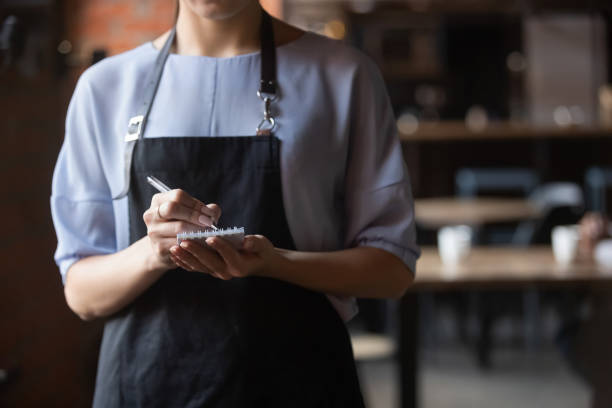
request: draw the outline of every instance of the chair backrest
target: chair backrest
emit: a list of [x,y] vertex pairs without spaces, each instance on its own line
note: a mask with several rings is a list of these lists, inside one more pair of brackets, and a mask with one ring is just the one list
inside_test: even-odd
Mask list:
[[584,200],[583,193],[579,185],[569,182],[554,182],[552,183],[547,183],[537,187],[529,196],[529,200],[538,206],[542,212],[543,216],[539,219],[535,220],[528,220],[520,223],[516,230],[512,239],[512,243],[516,245],[550,244],[550,235],[552,230],[556,225],[573,224],[578,223],[584,212]]
[[589,210],[605,213],[607,210],[607,206],[606,193],[608,189],[612,188],[612,168],[608,167],[590,167],[585,174],[585,184]]
[[529,196],[530,200],[544,210],[555,207],[584,207],[584,199],[582,189],[578,184],[569,182],[554,182],[544,184],[535,188]]
[[[475,197],[480,195],[514,197],[526,197],[538,185],[539,177],[535,171],[527,168],[507,167],[463,168],[458,170],[455,176],[456,191],[458,196],[468,198]],[[481,244],[499,244],[512,242],[515,226],[501,225],[486,225],[477,229],[474,234],[474,242]]]
[[574,206],[557,206],[549,208],[543,218],[536,221],[534,225],[531,234],[524,236],[524,242],[513,242],[516,244],[528,245],[541,244],[550,244],[552,230],[555,226],[577,224],[584,214],[583,208]]
[[498,194],[503,193],[515,195],[526,196],[532,192],[539,183],[539,177],[535,171],[527,168],[463,168],[457,171],[455,178],[455,183],[457,195],[463,197],[474,197],[480,194]]

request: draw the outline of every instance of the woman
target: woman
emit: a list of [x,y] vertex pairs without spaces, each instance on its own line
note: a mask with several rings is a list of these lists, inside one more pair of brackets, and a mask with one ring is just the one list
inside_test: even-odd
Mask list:
[[[390,106],[380,74],[363,55],[335,41],[301,31],[269,17],[255,0],[181,0],[175,28],[156,40],[98,63],[81,75],[68,110],[65,141],[53,176],[52,210],[59,241],[55,258],[63,275],[68,306],[83,319],[107,318],[99,360],[94,406],[155,406],[266,407],[363,406],[348,337],[342,320],[353,316],[354,297],[399,297],[411,283],[418,250],[415,244],[411,193]],[[239,251],[220,238],[208,238],[206,246],[188,242],[176,245],[177,232],[203,229],[218,222],[222,226],[244,226],[249,234]],[[177,189],[157,194],[145,181],[150,174]]]

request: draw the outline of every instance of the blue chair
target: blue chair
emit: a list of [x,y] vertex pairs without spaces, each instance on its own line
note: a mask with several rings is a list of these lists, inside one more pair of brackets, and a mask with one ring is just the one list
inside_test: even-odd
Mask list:
[[[574,223],[579,219],[585,205],[581,187],[573,183],[552,183],[540,185],[540,178],[534,170],[523,168],[463,168],[457,172],[455,180],[457,194],[462,197],[475,197],[479,195],[489,195],[525,197],[531,200],[541,209],[544,216],[537,220],[529,220],[513,225],[495,225],[482,227],[477,231],[476,242],[480,244],[503,244],[526,245],[543,242],[550,239],[550,231],[554,225],[561,223]],[[469,309],[479,317],[479,333],[476,343],[477,360],[481,368],[491,367],[491,351],[493,344],[492,330],[495,322],[501,315],[518,314],[523,317],[524,338],[527,346],[532,347],[539,341],[540,311],[540,294],[535,290],[526,290],[520,295],[514,293],[468,292]]]
[[588,169],[585,175],[585,182],[587,201],[587,208],[591,211],[606,213],[607,211],[607,205],[606,194],[608,189],[612,188],[612,168],[606,167],[608,168],[594,166]]
[[501,194],[519,196],[527,196],[539,185],[540,179],[537,173],[533,169],[508,167],[506,168],[463,168],[458,170],[455,177],[455,183],[457,195],[461,197],[475,197],[478,195],[490,194],[492,193],[497,195]]

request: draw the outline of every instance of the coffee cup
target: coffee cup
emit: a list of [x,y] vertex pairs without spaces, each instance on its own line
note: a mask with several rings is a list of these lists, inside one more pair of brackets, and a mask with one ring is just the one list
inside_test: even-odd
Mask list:
[[594,252],[594,258],[597,263],[601,266],[607,269],[612,269],[612,239],[606,239],[599,242],[596,246]]
[[443,264],[448,265],[455,265],[459,263],[468,256],[471,248],[472,232],[472,228],[466,225],[459,225],[455,226],[448,226],[441,228],[438,232],[438,251]]
[[579,225],[564,225],[562,226],[557,226],[553,228],[551,236],[553,254],[557,262],[562,265],[569,265],[575,260],[577,253],[578,245],[580,237]]

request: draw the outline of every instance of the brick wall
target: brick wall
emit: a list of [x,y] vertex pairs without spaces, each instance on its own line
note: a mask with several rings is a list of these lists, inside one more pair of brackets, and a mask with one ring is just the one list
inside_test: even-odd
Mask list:
[[[67,307],[59,274],[52,258],[57,241],[50,217],[49,200],[52,172],[63,137],[66,109],[79,73],[91,63],[92,51],[103,48],[110,55],[130,49],[158,36],[172,25],[175,3],[171,0],[50,0],[37,2],[10,2],[11,8],[0,2],[0,22],[9,14],[19,15],[28,30],[29,46],[25,55],[7,70],[0,70],[0,174],[2,182],[0,208],[3,224],[3,233],[0,237],[0,259],[4,260],[0,273],[0,370],[9,369],[8,382],[0,383],[0,407],[85,407],[91,405],[102,322],[82,323]],[[69,40],[73,49],[66,55],[59,55],[57,45],[63,40]],[[278,15],[280,1],[267,1],[266,7]]]
[[[70,23],[66,25],[65,38],[73,44],[73,50],[70,59],[73,66],[80,66],[87,65],[91,59],[92,52],[97,49],[105,49],[110,56],[130,49],[155,38],[171,27],[174,20],[175,4],[173,0],[67,0],[65,8],[65,19]],[[261,4],[274,16],[282,16],[282,0],[261,0]]]
[[174,15],[174,0],[124,0],[120,1],[106,0],[67,0],[64,9],[66,25],[63,37],[72,43],[73,47],[69,60],[72,66],[89,65],[94,49],[106,49],[109,56],[135,47],[158,36],[172,26]]

